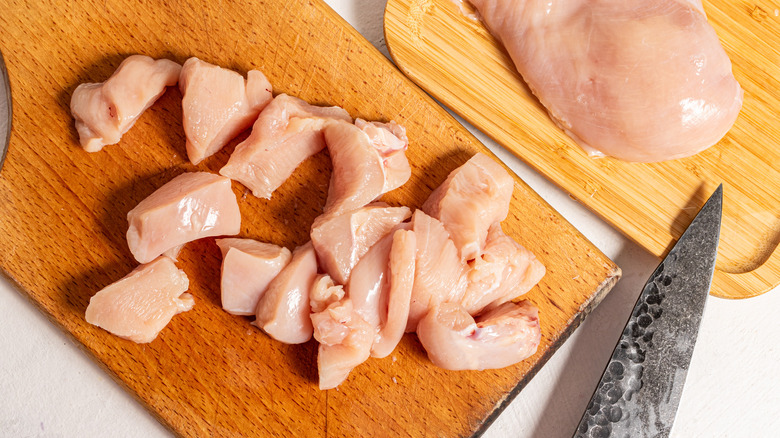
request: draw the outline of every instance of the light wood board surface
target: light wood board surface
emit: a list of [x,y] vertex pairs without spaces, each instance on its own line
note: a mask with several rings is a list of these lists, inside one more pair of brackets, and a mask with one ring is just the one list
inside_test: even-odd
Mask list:
[[667,252],[720,182],[724,184],[724,212],[722,233],[712,295],[728,298],[742,298],[759,295],[780,284],[780,153],[780,21],[777,2],[762,0],[753,2],[720,0],[704,1],[704,8],[733,64],[734,75],[745,91],[744,106],[734,127],[719,144],[693,157],[656,164],[627,163],[611,158],[591,159],[551,121],[542,105],[530,92],[504,50],[476,18],[472,6],[459,0],[388,0],[385,12],[385,37],[390,54],[402,71],[431,95],[540,172],[637,243],[659,257]]
[[[374,120],[396,120],[407,127],[411,143],[408,154],[414,172],[408,184],[382,198],[390,203],[417,207],[448,173],[484,147],[322,2],[297,0],[260,2],[100,0],[62,3],[39,1],[7,3],[0,17],[0,46],[8,67],[14,104],[11,144],[0,177],[0,268],[16,287],[62,328],[169,428],[181,436],[359,436],[367,433],[388,436],[468,436],[483,429],[546,361],[619,278],[620,270],[517,178],[509,217],[503,229],[535,253],[549,269],[542,283],[526,296],[540,308],[543,336],[539,351],[526,362],[500,370],[480,372],[447,372],[431,365],[415,336],[408,335],[390,357],[361,364],[337,390],[320,391],[317,386],[315,342],[291,347],[272,340],[250,325],[250,319],[223,313],[219,301],[220,252],[211,238],[186,245],[178,265],[188,273],[195,309],[175,317],[152,344],[140,345],[120,339],[84,322],[84,311],[92,294],[136,267],[125,241],[127,211],[181,171],[218,170],[226,161],[236,142],[197,167],[187,163],[181,121],[181,94],[170,88],[119,142],[93,155],[80,150],[68,105],[78,83],[104,81],[127,55],[137,53],[183,61],[192,56],[244,73],[256,67],[269,77],[277,93],[286,92],[316,104],[341,105],[353,116]],[[294,248],[308,240],[308,228],[323,206],[331,167],[326,152],[307,161],[270,201],[258,200],[233,183],[243,216],[241,235]]]

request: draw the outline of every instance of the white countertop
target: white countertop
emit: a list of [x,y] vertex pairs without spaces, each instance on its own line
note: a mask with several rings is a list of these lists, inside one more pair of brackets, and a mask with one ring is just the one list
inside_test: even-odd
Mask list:
[[[90,359],[23,296],[0,277],[0,437],[170,437],[170,433]],[[487,431],[485,437],[570,437],[574,430],[614,347],[642,286],[658,263],[656,259],[612,229],[579,204],[472,127],[466,126],[580,231],[623,269],[623,277],[618,284]],[[746,300],[732,301],[709,296],[672,437],[780,437],[780,322],[780,287],[766,294]],[[340,14],[387,56],[382,29],[382,18],[385,0],[325,0]]]

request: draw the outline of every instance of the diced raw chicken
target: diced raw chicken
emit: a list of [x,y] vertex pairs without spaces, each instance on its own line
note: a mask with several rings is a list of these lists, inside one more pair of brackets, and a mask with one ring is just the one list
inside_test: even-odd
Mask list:
[[733,125],[741,108],[744,93],[733,76],[731,63],[714,30],[708,23],[700,0],[513,0],[471,0],[494,35],[503,43],[519,72],[555,122],[587,151],[597,155],[605,154],[628,161],[651,162],[685,157],[699,152],[718,142]]
[[471,263],[467,273],[468,285],[461,304],[469,314],[474,315],[480,312],[488,306],[493,307],[515,299],[523,295],[539,282],[546,272],[544,265],[529,251],[503,232],[499,223],[495,223],[490,227],[484,252]]
[[240,212],[236,198],[232,191],[230,179],[206,172],[192,172],[179,175],[158,189],[128,213],[127,218],[129,225],[127,240],[131,252],[140,263],[147,263],[169,249],[203,237],[237,234],[240,230]]
[[155,60],[147,56],[133,55],[124,60],[110,78],[102,83],[81,83],[74,91],[69,105],[75,121],[81,145],[87,152],[97,152],[105,146],[118,143],[122,135],[130,129],[143,112],[153,104],[165,91],[167,86],[172,86],[177,83],[181,67],[178,63],[167,59]]
[[416,247],[414,231],[399,229],[386,236],[373,246],[357,265],[347,286],[347,292],[355,310],[375,331],[375,336],[370,355],[376,357],[385,357],[391,353],[403,336],[408,320],[412,290],[414,280]]
[[408,144],[403,127],[392,122],[388,124],[375,122],[369,123],[358,119],[355,125],[346,123],[335,123],[328,126],[324,131],[325,140],[332,160],[333,168],[326,204],[324,208],[325,214],[339,214],[362,207],[373,201],[386,192],[400,186],[407,181],[412,172],[405,154]]
[[250,239],[232,238],[216,239],[217,244],[221,250],[223,258],[221,270],[221,301],[223,309],[229,313],[236,315],[255,315],[260,297],[265,293],[271,282],[291,260],[292,254],[287,248]]
[[481,153],[477,153],[463,165],[451,172],[443,184],[433,191],[422,207],[427,214],[441,221],[458,249],[462,260],[466,261],[478,257],[484,247],[489,227],[494,223],[504,220],[508,213],[514,185],[514,181],[507,171],[493,159]]
[[338,284],[346,284],[352,270],[359,260],[378,240],[384,236],[398,224],[410,217],[411,213],[409,207],[391,207],[383,203],[374,203],[361,208],[336,215],[323,215],[314,220],[311,233],[311,240],[317,253],[320,265]]
[[330,304],[324,311],[311,314],[315,340],[319,340],[318,357],[319,388],[323,390],[335,388],[345,380],[352,369],[369,358],[372,344],[375,336],[375,329],[365,321],[354,311],[351,300],[346,299]]
[[336,121],[351,122],[351,118],[346,111],[338,107],[320,107],[311,105],[296,97],[280,94],[265,107],[254,124],[250,136],[236,147],[227,164],[220,170],[220,174],[240,182],[252,191],[255,197],[270,198],[272,194],[293,172],[306,159],[322,150],[325,146],[322,132],[324,127]]
[[276,340],[290,344],[297,344],[307,342],[312,337],[312,325],[311,321],[310,294],[317,276],[317,264],[316,255],[310,241],[294,250],[291,261],[269,285],[266,291],[261,297],[257,306],[255,324]]
[[535,353],[541,339],[541,334],[537,308],[527,301],[518,303],[508,302],[479,316],[475,319],[457,303],[443,303],[433,308],[419,323],[417,334],[431,361],[441,368],[452,370],[479,370],[503,368],[522,361]]
[[462,298],[466,288],[466,264],[461,261],[456,248],[441,222],[427,215],[421,210],[415,210],[412,219],[412,229],[415,233],[417,250],[416,254],[414,282],[406,331],[411,332],[415,331],[418,322],[434,305],[447,301],[452,302],[459,302]]
[[162,256],[147,264],[140,265],[123,278],[101,290],[92,297],[86,311],[85,318],[87,322],[102,328],[117,336],[139,343],[148,343],[155,339],[160,331],[166,326],[174,315],[191,309],[194,305],[193,297],[186,292],[190,283],[185,273],[176,267],[173,261],[167,257]]
[[186,137],[186,148],[189,159],[195,165],[218,151],[242,131],[250,127],[257,118],[260,112],[272,99],[272,86],[263,73],[257,70],[249,70],[246,81],[239,73],[210,64],[193,57],[188,59],[183,65],[179,81],[179,86],[183,96],[182,104],[183,126]]

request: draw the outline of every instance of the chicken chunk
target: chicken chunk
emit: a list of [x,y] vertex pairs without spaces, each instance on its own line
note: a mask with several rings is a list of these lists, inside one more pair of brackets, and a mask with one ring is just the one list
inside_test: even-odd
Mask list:
[[190,310],[194,305],[193,297],[186,293],[189,283],[186,273],[175,266],[174,262],[167,257],[162,256],[147,264],[142,264],[123,278],[101,290],[92,297],[86,311],[85,318],[87,322],[102,328],[117,336],[138,343],[151,343],[176,314]]
[[422,207],[426,213],[442,222],[458,250],[463,261],[471,260],[480,255],[484,247],[489,228],[493,223],[503,221],[507,216],[514,186],[514,181],[507,171],[493,159],[481,153],[477,153],[463,165],[452,171],[444,182],[433,191]]
[[250,136],[236,147],[227,164],[220,170],[220,174],[237,181],[249,188],[256,197],[270,199],[272,194],[293,172],[303,161],[322,150],[325,146],[322,130],[334,121],[351,122],[351,118],[346,111],[338,107],[320,107],[311,105],[296,97],[280,94],[265,107],[254,124]]
[[236,315],[255,315],[259,298],[265,293],[271,282],[291,260],[291,252],[286,248],[250,239],[228,238],[215,240],[221,250],[223,258],[221,270],[221,301],[223,309],[229,313]]
[[315,252],[310,242],[295,249],[290,262],[269,285],[265,293],[261,296],[257,306],[255,324],[276,340],[290,344],[297,344],[307,342],[312,337],[312,325],[310,317],[310,294],[317,276],[317,262]]
[[339,284],[346,284],[352,270],[362,256],[380,239],[393,229],[396,225],[409,218],[411,214],[409,207],[391,207],[383,203],[374,203],[361,208],[336,215],[323,215],[317,218],[312,226],[311,237],[321,267],[326,272]]
[[475,320],[463,307],[455,303],[443,303],[435,307],[421,320],[417,329],[417,334],[431,361],[441,368],[452,370],[479,370],[503,368],[522,361],[535,353],[541,340],[541,334],[537,308],[526,300],[519,303],[507,302],[479,316]]
[[714,30],[708,23],[700,0],[649,0],[641,2],[626,0],[471,0],[491,31],[504,45],[519,72],[555,122],[587,151],[595,155],[609,155],[626,161],[651,162],[681,158],[695,154],[717,143],[733,125],[742,106],[743,92],[733,75],[731,63]]
[[141,263],[147,263],[166,251],[188,242],[204,237],[224,235],[234,235],[239,232],[241,219],[238,204],[229,179],[207,172],[192,172],[179,175],[158,189],[128,213],[127,218],[129,225],[127,236],[128,245],[135,258]]
[[82,83],[75,89],[71,98],[70,107],[77,129],[81,146],[88,152],[97,152],[105,146],[118,143],[122,135],[130,129],[143,112],[151,106],[165,91],[167,86],[176,85],[181,68],[180,64],[167,59],[155,60],[147,56],[139,55],[131,55],[122,62],[112,76],[102,83]]
[[182,67],[179,82],[179,86],[183,96],[182,105],[183,125],[186,136],[186,148],[189,159],[193,164],[197,164],[218,151],[241,132],[250,127],[257,118],[260,112],[272,99],[272,86],[263,73],[257,70],[249,70],[246,81],[239,73],[210,64],[193,57],[188,59]]

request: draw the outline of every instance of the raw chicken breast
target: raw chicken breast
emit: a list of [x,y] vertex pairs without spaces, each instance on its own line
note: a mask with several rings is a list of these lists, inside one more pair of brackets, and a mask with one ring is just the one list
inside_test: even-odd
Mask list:
[[257,118],[260,112],[272,99],[272,86],[263,73],[257,70],[249,70],[246,81],[239,73],[210,64],[193,57],[184,62],[179,80],[179,86],[183,96],[182,104],[183,126],[186,137],[186,148],[189,159],[195,165],[218,151],[242,131],[250,127]]
[[493,159],[481,153],[477,153],[463,165],[452,171],[444,182],[433,191],[422,207],[425,212],[443,223],[464,261],[476,258],[484,247],[489,227],[494,223],[504,220],[508,213],[514,185],[514,181],[507,171]]
[[317,253],[320,266],[339,284],[346,284],[352,270],[359,260],[378,240],[384,236],[398,224],[410,217],[411,213],[409,207],[391,207],[383,203],[375,203],[364,207],[337,215],[323,215],[318,217],[313,224],[311,234],[311,240]]
[[191,309],[194,305],[193,297],[186,293],[189,283],[186,273],[175,266],[171,259],[162,256],[147,264],[142,264],[123,278],[101,290],[91,298],[85,316],[87,322],[102,328],[117,336],[139,343],[148,343],[155,339],[160,331],[166,326],[174,315]]
[[241,216],[236,198],[232,191],[230,179],[206,172],[193,172],[179,175],[161,187],[137,205],[127,216],[128,223],[127,240],[131,252],[140,263],[147,263],[169,249],[203,237],[237,234],[240,230]]
[[265,292],[271,282],[291,260],[292,254],[287,248],[250,239],[228,238],[215,240],[221,250],[223,258],[221,270],[221,301],[223,309],[229,313],[236,315],[254,315],[260,298]]
[[353,368],[369,359],[372,344],[375,336],[375,329],[365,321],[354,311],[351,300],[345,299],[331,304],[322,311],[311,315],[314,337],[319,341],[318,358],[319,389],[323,390],[335,388],[345,380]]
[[362,207],[378,198],[382,194],[399,186],[407,181],[412,172],[405,155],[408,144],[403,127],[392,122],[385,124],[375,122],[369,123],[358,119],[355,125],[346,123],[335,123],[328,126],[324,131],[325,140],[331,157],[333,168],[326,204],[324,208],[325,214],[336,215]]
[[706,17],[700,0],[655,0],[642,2],[623,0],[471,0],[494,35],[503,43],[519,72],[548,111],[552,119],[588,152],[608,155],[628,161],[653,162],[691,156],[717,143],[733,125],[741,108],[743,92],[733,75],[730,61]]
[[529,251],[503,232],[499,223],[494,223],[489,230],[484,252],[471,263],[467,274],[468,285],[464,296],[460,303],[469,314],[474,315],[480,312],[488,306],[493,307],[515,299],[523,295],[539,282],[546,272],[544,265]]
[[70,104],[71,112],[75,120],[81,146],[88,152],[97,152],[105,146],[118,143],[122,135],[130,129],[141,114],[148,108],[164,93],[167,86],[172,86],[177,83],[181,67],[178,63],[165,59],[155,60],[147,56],[133,55],[124,60],[110,78],[102,83],[82,83],[74,90]]
[[479,370],[503,368],[522,361],[535,353],[541,339],[537,308],[527,301],[518,303],[508,302],[474,319],[460,305],[453,303],[444,303],[433,308],[419,323],[417,334],[431,361],[441,368],[452,370]]
[[220,174],[242,183],[257,197],[270,198],[272,194],[293,172],[306,159],[322,150],[325,146],[322,129],[335,121],[352,122],[351,118],[346,111],[338,107],[320,107],[311,105],[300,99],[280,93],[260,114],[252,129],[251,135],[236,147],[227,164],[220,170]]
[[405,331],[409,314],[412,289],[414,280],[416,247],[414,231],[399,229],[385,237],[372,247],[356,266],[347,286],[347,292],[355,310],[375,331],[375,336],[371,350],[371,356],[380,358],[388,356],[400,341]]
[[456,248],[441,222],[427,215],[421,210],[415,210],[412,219],[412,229],[415,233],[416,243],[416,250],[415,273],[409,314],[406,331],[411,332],[415,330],[420,319],[427,313],[429,309],[442,302],[459,302],[462,298],[466,288],[466,265],[461,261]]
[[306,342],[312,337],[310,294],[317,276],[317,262],[315,252],[310,241],[305,244],[295,249],[290,262],[269,285],[266,291],[261,297],[257,306],[255,324],[276,340],[290,344],[297,344]]

